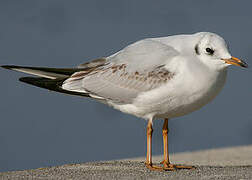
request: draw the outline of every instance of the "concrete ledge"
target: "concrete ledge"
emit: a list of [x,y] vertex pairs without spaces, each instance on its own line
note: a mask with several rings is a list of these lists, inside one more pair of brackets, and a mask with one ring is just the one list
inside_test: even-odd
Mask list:
[[[171,161],[181,164],[195,165],[198,169],[194,170],[180,170],[172,172],[156,172],[146,169],[144,165],[144,158],[139,158],[123,160],[100,162],[94,162],[70,165],[65,165],[56,167],[52,167],[29,170],[8,172],[0,173],[0,179],[165,179],[169,178],[176,179],[245,179],[252,179],[252,146],[243,146],[239,147],[207,150],[194,152],[178,153],[171,156]],[[154,158],[155,162],[159,162],[162,158],[161,156],[157,156]]]
[[[170,158],[172,162],[182,164],[186,164],[198,166],[248,166],[252,165],[252,145],[248,146],[242,146],[225,148],[213,149],[190,152],[186,152],[173,154],[172,153]],[[161,161],[163,157],[161,156],[154,156],[153,159],[154,161],[159,162]],[[143,158],[135,158],[134,159],[130,159],[128,160],[133,160],[140,161],[145,159]]]

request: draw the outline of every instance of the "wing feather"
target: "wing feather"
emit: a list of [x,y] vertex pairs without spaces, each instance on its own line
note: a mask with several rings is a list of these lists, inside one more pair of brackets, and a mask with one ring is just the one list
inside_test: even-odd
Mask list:
[[[178,54],[176,50],[169,46],[153,40],[148,39],[140,41],[129,46],[115,54],[100,62],[95,62],[98,66],[96,67],[89,63],[91,70],[87,68],[88,71],[81,71],[74,74],[63,83],[62,88],[68,90],[79,92],[87,92],[94,96],[122,103],[130,103],[141,93],[157,88],[163,85],[176,74],[168,70],[165,66],[170,60]],[[87,67],[87,63],[83,65]]]

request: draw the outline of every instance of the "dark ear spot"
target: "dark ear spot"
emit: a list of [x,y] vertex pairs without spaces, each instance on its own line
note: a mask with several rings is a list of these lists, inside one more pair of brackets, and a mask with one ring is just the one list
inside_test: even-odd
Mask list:
[[200,55],[199,50],[198,44],[196,44],[195,49],[196,54],[199,55]]

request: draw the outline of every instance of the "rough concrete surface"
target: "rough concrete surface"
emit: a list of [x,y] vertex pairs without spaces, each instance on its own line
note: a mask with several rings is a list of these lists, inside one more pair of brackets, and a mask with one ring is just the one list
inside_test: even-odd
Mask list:
[[[245,146],[229,148],[207,150],[194,152],[179,153],[171,155],[172,162],[196,166],[196,170],[179,170],[171,172],[160,172],[147,170],[144,165],[144,158],[138,158],[123,160],[100,162],[93,162],[87,163],[66,165],[55,167],[41,168],[32,170],[16,171],[0,173],[0,179],[51,179],[49,180],[56,179],[184,179],[237,179],[252,179],[252,145],[250,146]],[[162,155],[154,157],[154,162],[157,163],[162,159]]]

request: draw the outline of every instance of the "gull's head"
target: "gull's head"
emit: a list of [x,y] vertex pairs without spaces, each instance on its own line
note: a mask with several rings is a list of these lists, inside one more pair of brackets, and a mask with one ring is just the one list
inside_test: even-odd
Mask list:
[[194,46],[194,53],[198,58],[201,61],[206,65],[217,69],[221,69],[226,67],[230,65],[234,65],[247,68],[248,66],[245,62],[239,59],[232,56],[231,55],[228,50],[228,47],[224,39],[218,35],[213,33],[205,32],[200,32],[193,35],[197,37],[196,39],[198,40]]

